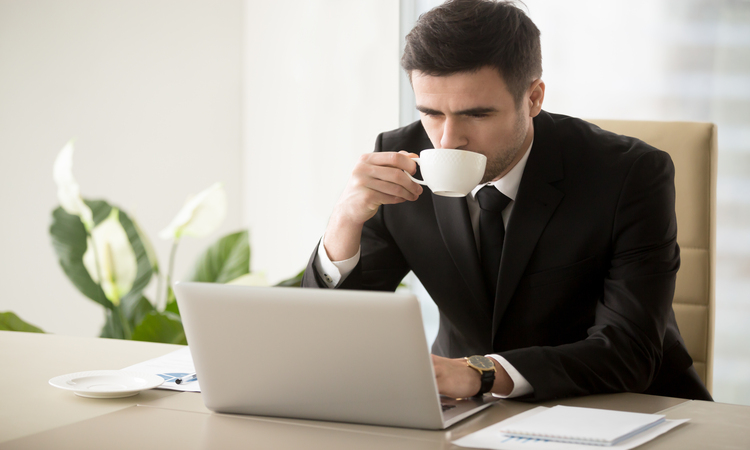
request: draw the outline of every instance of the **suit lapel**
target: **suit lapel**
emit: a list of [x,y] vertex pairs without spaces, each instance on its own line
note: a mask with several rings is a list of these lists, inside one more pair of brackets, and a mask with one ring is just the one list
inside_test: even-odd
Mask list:
[[505,311],[513,296],[520,280],[527,266],[534,249],[548,222],[565,194],[550,183],[563,179],[562,158],[560,150],[553,138],[554,124],[551,118],[544,110],[534,121],[535,131],[534,142],[522,178],[507,228],[501,261],[493,316],[492,335],[496,334]]
[[484,323],[476,329],[489,329],[490,323],[491,311],[482,277],[479,257],[474,239],[474,235],[465,198],[454,198],[444,197],[432,194],[433,203],[441,235],[458,270],[469,289],[471,306],[478,312],[477,320],[486,321],[486,328]]

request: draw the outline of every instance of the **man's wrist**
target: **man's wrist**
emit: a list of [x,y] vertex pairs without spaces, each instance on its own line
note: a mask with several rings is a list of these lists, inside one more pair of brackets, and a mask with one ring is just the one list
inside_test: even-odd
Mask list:
[[331,261],[340,261],[347,260],[353,257],[359,250],[363,225],[348,221],[335,213],[330,220],[323,238],[323,247],[327,255]]
[[495,361],[485,356],[474,355],[465,358],[467,366],[473,369],[480,377],[480,386],[476,391],[475,397],[481,396],[485,393],[490,392],[494,386],[495,376],[496,372]]
[[493,361],[495,368],[495,380],[491,391],[493,394],[497,394],[501,396],[508,396],[513,390],[514,386],[514,382],[505,369],[495,358],[489,358]]
[[354,256],[348,260],[340,261],[331,261],[324,247],[323,237],[318,246],[317,254],[313,264],[316,271],[328,288],[335,288],[353,271],[359,261],[361,252],[361,247]]
[[525,396],[534,392],[534,388],[529,382],[509,361],[499,354],[491,354],[485,355],[496,361],[505,371],[510,379],[510,392],[506,394],[497,391],[493,391],[493,394],[502,398],[513,398]]

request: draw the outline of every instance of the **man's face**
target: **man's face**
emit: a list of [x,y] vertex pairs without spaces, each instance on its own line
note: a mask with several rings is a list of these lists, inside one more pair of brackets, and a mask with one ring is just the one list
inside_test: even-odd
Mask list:
[[521,158],[533,139],[533,117],[539,112],[525,95],[518,109],[499,72],[493,68],[483,68],[475,72],[463,72],[447,76],[430,76],[418,71],[412,72],[411,79],[422,123],[434,147],[468,150],[487,156],[487,164],[482,183],[500,178],[512,168]]

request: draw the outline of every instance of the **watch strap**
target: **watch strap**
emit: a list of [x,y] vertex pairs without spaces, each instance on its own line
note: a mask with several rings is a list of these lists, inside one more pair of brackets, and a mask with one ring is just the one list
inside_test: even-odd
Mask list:
[[489,370],[487,371],[482,371],[481,376],[481,385],[480,390],[473,397],[480,397],[484,394],[488,392],[492,389],[495,379],[495,370]]
[[463,358],[467,361],[468,366],[479,372],[480,376],[480,390],[472,397],[480,397],[487,392],[491,391],[495,381],[496,373],[495,364],[493,360],[485,356],[477,355]]

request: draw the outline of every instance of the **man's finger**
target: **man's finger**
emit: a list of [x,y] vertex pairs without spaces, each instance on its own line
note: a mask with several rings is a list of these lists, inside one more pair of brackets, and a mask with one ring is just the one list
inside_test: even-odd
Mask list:
[[410,173],[414,173],[416,170],[416,164],[408,154],[404,154],[397,152],[376,152],[363,155],[361,161],[367,164],[397,168],[404,170]]
[[[391,195],[402,196],[408,200],[416,200],[423,191],[422,187],[410,179],[402,169],[368,164],[362,164],[355,169],[355,176],[360,180],[362,185]],[[377,183],[377,181],[389,184],[392,186]]]
[[369,179],[364,186],[364,187],[368,188],[375,192],[394,197],[402,198],[409,201],[413,201],[418,200],[419,194],[410,191],[401,185],[377,179]]
[[418,154],[410,152],[404,151],[406,150],[402,150],[397,153],[403,154],[406,156],[410,158],[418,158],[419,156]]

